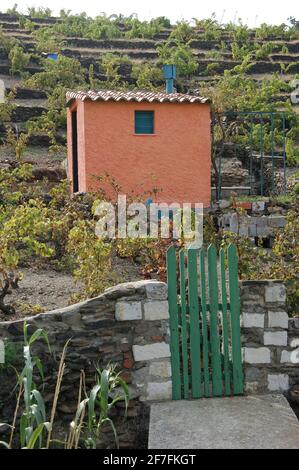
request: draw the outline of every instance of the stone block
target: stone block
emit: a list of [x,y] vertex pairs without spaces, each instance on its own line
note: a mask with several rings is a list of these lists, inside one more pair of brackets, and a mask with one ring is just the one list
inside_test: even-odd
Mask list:
[[150,363],[149,372],[150,375],[156,377],[163,378],[167,378],[171,377],[171,367],[170,360],[165,360],[163,361],[157,361]]
[[299,338],[293,338],[290,342],[290,346],[291,348],[295,348],[299,347]]
[[168,303],[167,299],[166,301],[149,301],[144,303],[144,316],[145,320],[153,321],[156,320],[165,320],[169,318]]
[[268,223],[270,227],[277,228],[281,228],[285,226],[286,224],[286,219],[284,216],[278,215],[270,215],[268,218]]
[[274,283],[266,286],[265,291],[265,298],[266,302],[272,303],[275,302],[284,303],[286,299],[286,290],[284,284],[278,283]]
[[265,208],[265,202],[263,201],[254,201],[256,202],[252,202],[252,211],[255,212],[263,212]]
[[146,345],[133,345],[133,353],[135,361],[145,361],[162,358],[166,357],[170,357],[170,351],[169,344],[162,342],[154,343]]
[[282,346],[286,346],[287,344],[287,332],[285,331],[265,331],[264,336],[264,345]]
[[149,382],[147,385],[147,390],[146,399],[150,401],[157,400],[170,400],[172,397],[172,384],[171,380],[166,382]]
[[299,363],[299,349],[296,349],[292,351],[284,350],[282,351],[281,356],[280,362],[282,363],[297,364]]
[[241,223],[243,224],[240,224],[239,229],[238,228],[237,233],[241,236],[246,236],[247,238],[248,234],[248,227],[245,223]]
[[245,347],[244,350],[244,360],[246,363],[253,364],[263,364],[270,363],[271,361],[271,354],[269,349],[264,347],[257,348],[253,348]]
[[231,201],[226,199],[223,199],[219,201],[219,208],[223,210],[224,209],[226,209],[232,205]]
[[262,223],[262,225],[259,221],[256,226],[256,236],[259,237],[265,237],[269,236],[270,232],[271,232],[270,228]]
[[281,328],[288,329],[288,320],[289,318],[286,312],[282,310],[278,310],[280,311],[269,311],[268,314],[268,326],[271,328]]
[[255,382],[245,382],[245,392],[249,394],[254,394],[258,393],[259,389],[259,382],[253,381]]
[[268,390],[271,391],[282,391],[280,392],[287,391],[289,388],[289,376],[286,374],[268,374]]
[[153,280],[154,281],[148,281],[145,285],[146,292],[146,296],[148,299],[155,300],[167,300],[167,285],[163,282],[161,282]]
[[264,318],[265,318],[264,314],[254,313],[244,312],[242,315],[243,327],[246,328],[254,328],[252,327],[260,328],[264,328]]
[[116,303],[115,312],[115,317],[117,321],[122,321],[141,320],[142,318],[142,311],[141,302],[128,302],[120,301]]
[[264,379],[265,374],[264,373],[264,368],[260,368],[252,366],[246,366],[245,371],[245,382],[262,382]]
[[257,228],[255,224],[252,224],[248,226],[248,236],[251,237],[256,237],[257,235]]

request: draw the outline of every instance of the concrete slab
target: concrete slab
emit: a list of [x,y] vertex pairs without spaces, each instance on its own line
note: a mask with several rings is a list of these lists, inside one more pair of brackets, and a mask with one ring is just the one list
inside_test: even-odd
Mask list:
[[149,436],[149,449],[299,449],[299,423],[287,401],[282,395],[265,395],[263,396],[231,397],[203,399],[188,401],[176,401],[156,403],[151,405]]

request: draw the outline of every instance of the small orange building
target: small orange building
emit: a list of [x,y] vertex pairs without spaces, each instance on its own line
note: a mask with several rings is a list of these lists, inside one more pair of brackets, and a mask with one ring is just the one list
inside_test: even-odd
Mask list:
[[126,92],[101,90],[103,91],[67,92],[68,175],[72,183],[73,192],[86,192],[96,189],[99,182],[93,177],[108,173],[122,188],[124,194],[130,194],[133,189],[137,192],[155,187],[161,188],[162,192],[158,193],[156,202],[177,203],[203,203],[205,207],[210,206],[211,192],[211,164],[210,105],[207,99],[186,94],[133,91]]

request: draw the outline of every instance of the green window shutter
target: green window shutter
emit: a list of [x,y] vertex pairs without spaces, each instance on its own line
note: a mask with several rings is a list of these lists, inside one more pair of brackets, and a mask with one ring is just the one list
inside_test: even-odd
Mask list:
[[135,111],[135,134],[153,134],[154,132],[154,112],[152,111]]

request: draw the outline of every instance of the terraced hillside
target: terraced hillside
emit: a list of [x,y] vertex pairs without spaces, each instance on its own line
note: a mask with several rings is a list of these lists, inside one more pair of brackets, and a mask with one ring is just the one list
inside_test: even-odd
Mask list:
[[[287,126],[287,157],[294,164],[298,155],[298,122],[296,116],[299,106],[290,102],[291,82],[299,73],[299,41],[295,23],[293,27],[264,25],[253,31],[242,25],[220,25],[213,19],[196,22],[196,27],[184,22],[172,27],[166,18],[153,20],[149,23],[140,22],[135,18],[111,17],[99,17],[94,20],[82,16],[72,16],[65,14],[61,18],[15,15],[1,13],[0,21],[0,79],[4,81],[7,93],[13,91],[9,106],[8,114],[18,139],[23,131],[28,145],[24,153],[48,164],[62,159],[64,154],[65,128],[64,96],[67,89],[91,88],[164,87],[160,66],[166,62],[176,62],[179,76],[176,85],[178,91],[197,93],[211,96],[218,111],[267,111],[284,110],[288,113]],[[281,127],[278,122],[274,153],[282,153]],[[59,53],[57,62],[45,57],[45,53]],[[54,152],[54,157],[48,154],[49,145]],[[265,135],[270,132],[265,121]],[[247,173],[240,184],[249,178]],[[259,125],[257,121],[255,130],[257,135]],[[2,126],[2,136],[6,129]],[[228,133],[226,140],[231,139]]]

